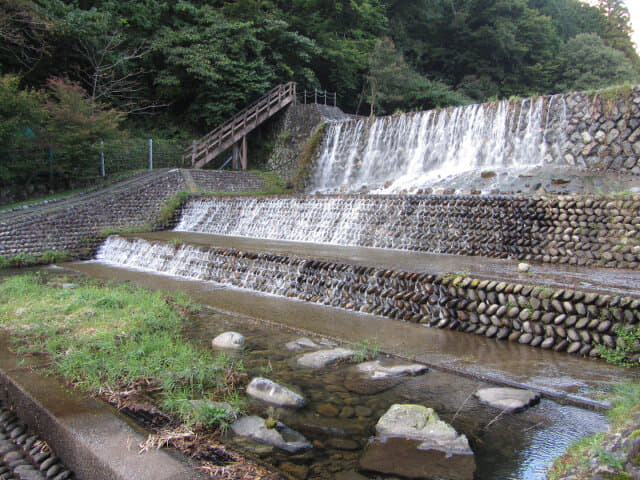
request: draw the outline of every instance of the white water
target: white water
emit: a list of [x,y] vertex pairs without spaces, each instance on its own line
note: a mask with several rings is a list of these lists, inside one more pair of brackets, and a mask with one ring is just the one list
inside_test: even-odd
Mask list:
[[[165,242],[152,242],[138,238],[125,238],[115,235],[110,235],[96,253],[95,261],[136,270],[158,273],[187,279],[205,281],[262,291],[266,293],[284,295],[285,289],[292,279],[298,267],[285,265],[277,270],[272,266],[273,262],[264,261],[264,266],[250,259],[224,255],[214,248],[206,248],[188,244],[174,246]],[[269,278],[268,285],[260,279]]]
[[441,184],[465,174],[478,174],[483,171],[519,173],[544,164],[560,161],[564,138],[562,134],[566,121],[566,106],[562,96],[498,102],[369,119],[331,123],[327,130],[311,183],[311,192],[359,191],[364,186],[371,192],[386,193],[414,190]]

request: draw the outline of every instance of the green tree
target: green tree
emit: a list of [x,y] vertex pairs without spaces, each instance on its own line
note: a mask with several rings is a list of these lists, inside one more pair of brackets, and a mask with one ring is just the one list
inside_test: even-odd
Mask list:
[[36,91],[20,89],[20,78],[14,75],[1,75],[0,80],[0,148],[0,184],[5,185],[24,182],[38,167],[33,161],[29,161],[32,157],[31,152],[39,146],[39,141],[42,137],[45,115],[42,109],[43,95]]
[[562,73],[558,87],[560,91],[596,89],[627,82],[638,82],[640,77],[630,60],[620,51],[606,45],[600,37],[594,34],[580,34],[564,44],[561,67]]
[[629,11],[624,0],[598,0],[598,6],[602,15],[601,18],[601,30],[600,35],[606,45],[612,47],[625,53],[636,66],[640,66],[640,59],[633,45],[631,38],[632,31]]
[[49,97],[44,106],[47,115],[46,130],[46,137],[48,146],[56,151],[57,158],[56,166],[77,177],[83,175],[91,177],[97,175],[97,162],[100,140],[108,141],[120,138],[123,134],[118,127],[124,118],[124,114],[115,110],[94,102],[80,86],[62,78],[51,78],[47,84]]

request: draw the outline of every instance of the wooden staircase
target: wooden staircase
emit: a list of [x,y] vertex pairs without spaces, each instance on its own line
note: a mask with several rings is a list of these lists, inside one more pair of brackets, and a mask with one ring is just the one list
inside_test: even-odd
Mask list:
[[226,149],[233,147],[233,168],[237,170],[239,161],[244,171],[247,167],[247,158],[246,135],[254,129],[290,103],[295,102],[296,96],[296,85],[294,81],[274,87],[264,96],[238,113],[231,119],[195,142],[190,149],[186,150],[183,156],[184,160],[191,159],[191,168],[199,168],[210,162]]

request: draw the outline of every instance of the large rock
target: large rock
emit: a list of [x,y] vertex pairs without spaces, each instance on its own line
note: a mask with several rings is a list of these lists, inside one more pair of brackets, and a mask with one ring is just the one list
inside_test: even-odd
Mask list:
[[385,366],[378,360],[358,364],[357,367],[358,372],[363,373],[365,377],[374,380],[378,380],[393,377],[399,377],[409,375],[414,376],[424,373],[429,370],[426,366],[419,364],[406,364]]
[[494,407],[505,411],[508,413],[524,409],[538,402],[542,396],[539,393],[528,390],[509,388],[486,388],[478,390],[474,395],[482,402]]
[[313,368],[323,368],[343,360],[347,360],[353,357],[356,353],[352,350],[341,348],[333,348],[335,349],[321,350],[305,354],[298,359],[297,363],[302,366]]
[[423,365],[417,364],[384,365],[378,360],[358,364],[355,368],[356,374],[348,375],[344,383],[346,388],[350,391],[361,394],[369,395],[376,394],[394,387],[403,381],[401,377],[409,375],[417,375],[428,371],[427,367]]
[[244,336],[242,334],[235,332],[229,331],[221,334],[216,337],[212,340],[212,345],[214,348],[233,349],[240,349],[244,346],[245,340]]
[[277,422],[275,428],[267,428],[265,420],[257,416],[247,416],[238,420],[230,426],[235,435],[250,438],[257,442],[267,444],[293,454],[308,450],[312,448],[312,446],[303,435],[291,429],[280,422]]
[[466,437],[457,433],[451,426],[440,420],[434,410],[420,405],[408,405],[394,404],[379,420],[376,426],[376,435],[369,444],[359,463],[363,469],[412,478],[437,478],[445,480],[472,480],[475,470],[474,456]]
[[306,337],[302,337],[285,344],[285,348],[292,351],[300,351],[306,349],[318,349],[322,347],[310,339]]
[[256,377],[249,384],[246,391],[247,395],[257,399],[277,406],[284,407],[298,408],[303,406],[305,402],[305,398],[289,389],[271,380],[260,377]]

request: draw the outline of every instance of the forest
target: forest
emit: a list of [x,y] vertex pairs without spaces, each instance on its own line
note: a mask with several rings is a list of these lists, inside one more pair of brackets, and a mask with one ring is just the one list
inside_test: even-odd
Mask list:
[[[77,158],[103,140],[123,134],[187,139],[203,134],[280,82],[297,81],[299,90],[319,88],[338,93],[338,103],[346,112],[378,115],[521,96],[601,88],[617,84],[640,83],[640,59],[631,40],[629,12],[623,0],[598,0],[594,6],[575,0],[179,0],[0,0],[0,144],[4,150],[20,148],[34,139]],[[7,156],[0,161],[0,183],[10,181]]]

